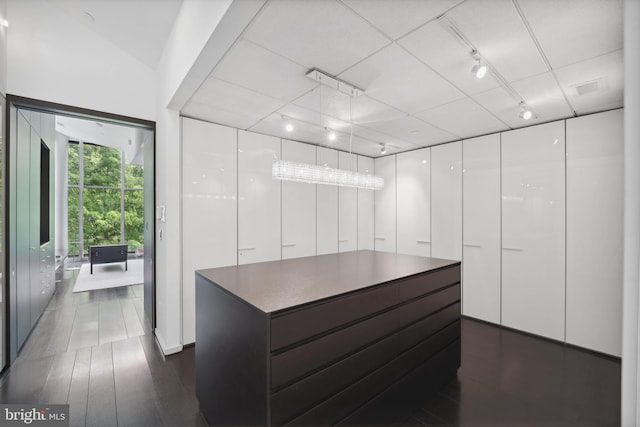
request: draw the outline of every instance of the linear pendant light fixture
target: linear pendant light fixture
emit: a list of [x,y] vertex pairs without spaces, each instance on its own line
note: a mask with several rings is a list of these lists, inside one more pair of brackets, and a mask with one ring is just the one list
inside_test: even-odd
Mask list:
[[[375,175],[356,172],[351,170],[337,169],[319,165],[281,160],[275,160],[272,165],[272,179],[281,180],[348,187],[353,187],[362,189],[379,190],[384,187],[384,179]],[[349,96],[350,108],[352,98],[362,95],[364,91],[352,85],[313,68],[306,76],[319,83]],[[326,135],[331,142],[338,136],[332,130]]]

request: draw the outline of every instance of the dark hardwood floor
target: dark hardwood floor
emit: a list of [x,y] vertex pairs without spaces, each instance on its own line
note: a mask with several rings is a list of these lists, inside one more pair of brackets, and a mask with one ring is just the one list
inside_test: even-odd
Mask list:
[[[70,403],[70,426],[206,426],[195,395],[194,347],[189,347],[175,355],[164,357],[143,320],[142,288],[134,286],[72,294],[77,271],[66,271],[54,297],[14,363],[0,378],[0,401],[4,403]],[[469,319],[462,319],[462,365],[455,380],[434,396],[424,397],[420,408],[409,414],[401,414],[402,425],[461,426],[620,426],[620,361]]]

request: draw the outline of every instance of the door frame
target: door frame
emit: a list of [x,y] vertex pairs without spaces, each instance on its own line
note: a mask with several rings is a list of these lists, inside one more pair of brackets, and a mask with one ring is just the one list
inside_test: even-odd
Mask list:
[[[145,219],[150,217],[149,224],[152,229],[153,238],[150,244],[153,249],[150,256],[151,268],[151,286],[149,294],[152,300],[151,304],[145,303],[145,308],[150,307],[151,313],[145,312],[145,321],[150,323],[151,331],[155,331],[156,317],[156,273],[155,264],[156,231],[155,219],[156,181],[156,154],[155,150],[156,142],[156,122],[137,118],[41,100],[6,94],[5,120],[4,125],[6,138],[3,145],[4,173],[4,234],[2,238],[5,249],[4,257],[5,269],[9,268],[11,259],[10,242],[12,237],[10,225],[12,221],[10,201],[11,190],[10,173],[11,163],[10,158],[11,150],[16,144],[15,134],[16,130],[12,128],[11,117],[18,108],[22,109],[95,121],[138,127],[153,132],[153,161],[151,166],[153,187],[149,190],[145,184],[145,197],[150,194],[154,202],[150,207],[153,211],[144,213]],[[13,324],[11,320],[13,314],[15,318],[15,295],[12,295],[10,275],[5,274],[5,319],[4,343],[7,354],[5,356],[6,363],[5,370],[15,361],[19,349],[12,341],[13,336],[11,332]],[[147,284],[147,279],[145,276],[145,289]],[[145,294],[145,299],[149,296]]]

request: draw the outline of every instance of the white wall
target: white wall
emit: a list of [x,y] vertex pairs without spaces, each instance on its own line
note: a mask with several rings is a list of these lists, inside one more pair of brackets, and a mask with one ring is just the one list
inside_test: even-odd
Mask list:
[[9,28],[8,55],[11,59],[8,65],[7,91],[12,94],[106,112],[150,120],[155,120],[156,82],[155,72],[66,14],[52,2],[41,0],[9,1],[7,14],[10,24]]
[[637,24],[640,20],[640,3],[636,0],[625,0],[624,5],[624,58],[625,70],[624,95],[625,105],[624,120],[625,132],[624,155],[625,162],[624,253],[623,335],[622,364],[622,401],[621,426],[640,426],[640,381],[638,377],[640,373],[640,355],[638,351],[640,328],[638,312],[640,307],[639,295],[640,225],[640,151],[640,120],[640,79],[640,28]]

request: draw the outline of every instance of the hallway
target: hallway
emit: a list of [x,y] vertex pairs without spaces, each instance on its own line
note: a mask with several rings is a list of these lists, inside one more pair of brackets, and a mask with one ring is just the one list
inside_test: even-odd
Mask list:
[[70,426],[207,426],[199,412],[195,392],[193,357],[195,349],[189,348],[176,355],[163,358],[148,327],[143,321],[142,285],[138,285],[72,294],[72,290],[78,270],[64,271],[64,277],[49,305],[28,339],[17,360],[0,379],[0,401],[4,403],[70,403]]

